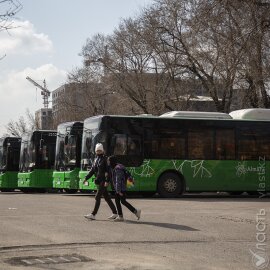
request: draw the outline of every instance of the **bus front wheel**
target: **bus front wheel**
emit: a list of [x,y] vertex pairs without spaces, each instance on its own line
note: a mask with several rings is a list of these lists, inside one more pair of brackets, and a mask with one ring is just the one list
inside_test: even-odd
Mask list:
[[158,193],[163,197],[175,197],[183,193],[183,181],[177,174],[173,173],[164,173],[160,178],[158,182]]

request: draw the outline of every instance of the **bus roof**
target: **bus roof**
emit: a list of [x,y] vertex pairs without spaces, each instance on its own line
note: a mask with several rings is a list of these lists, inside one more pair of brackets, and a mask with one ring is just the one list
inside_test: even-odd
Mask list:
[[265,109],[259,108],[261,109],[246,109],[233,111],[229,114],[225,113],[215,112],[190,111],[173,111],[165,113],[159,116],[157,116],[150,114],[128,115],[102,115],[94,116],[84,119],[84,123],[95,121],[99,121],[99,119],[104,117],[121,118],[139,118],[158,119],[162,118],[179,119],[184,119],[219,120],[251,120],[255,121],[266,120],[270,121],[270,109]]
[[232,119],[232,118],[229,114],[217,112],[209,112],[191,111],[172,111],[163,114],[159,116],[162,117],[167,117],[172,118],[170,117],[177,118],[191,118],[210,119]]
[[246,120],[266,120],[270,121],[270,109],[258,108],[252,108],[250,109],[244,109],[233,111],[230,114],[230,115],[233,119]]
[[83,121],[72,121],[68,122],[60,123],[57,128],[61,128],[72,127],[74,124],[79,123],[83,124]]

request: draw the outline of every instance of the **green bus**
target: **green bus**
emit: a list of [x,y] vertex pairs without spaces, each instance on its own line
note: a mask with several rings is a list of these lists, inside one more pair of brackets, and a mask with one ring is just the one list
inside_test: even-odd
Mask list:
[[[256,193],[270,192],[270,121],[251,118],[262,117],[253,110],[256,113],[249,115],[246,120],[245,114],[235,119],[228,114],[205,112],[172,112],[159,116],[144,115],[138,116],[116,116],[112,115],[91,117],[84,121],[84,130],[82,146],[82,164],[80,174],[80,189],[96,190],[96,186],[90,178],[87,185],[83,185],[83,181],[94,155],[94,146],[99,142],[104,145],[107,155],[116,155],[120,163],[127,166],[135,179],[135,185],[128,190],[133,191],[145,192],[149,194],[159,193],[162,197],[173,197],[186,192],[229,192],[235,194],[239,194],[243,192]],[[263,115],[267,113],[269,118],[265,117],[261,119],[270,119],[270,110],[265,110]]]
[[21,138],[17,137],[2,137],[4,138],[0,138],[0,189],[2,192],[7,191],[14,191],[18,186],[17,180],[17,176],[19,169],[20,148],[21,146]]
[[55,149],[57,133],[53,130],[38,130],[33,132],[25,133],[22,137],[21,147],[20,152],[20,158],[18,178],[18,188],[24,191],[38,191],[42,192],[47,191],[51,191],[53,187],[53,169],[55,158]]
[[81,148],[83,128],[83,122],[66,122],[58,125],[57,131],[57,135],[55,159],[55,163],[53,175],[53,186],[54,188],[66,191],[68,193],[75,193],[79,188],[79,175],[81,155]]

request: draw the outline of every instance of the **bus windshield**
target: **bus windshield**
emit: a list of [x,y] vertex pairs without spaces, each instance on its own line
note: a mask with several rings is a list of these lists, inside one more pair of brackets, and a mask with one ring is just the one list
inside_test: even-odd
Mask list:
[[0,171],[4,171],[6,168],[7,162],[6,153],[6,149],[3,144],[4,142],[4,140],[2,139],[0,139]]
[[24,135],[22,139],[20,155],[20,171],[23,172],[31,171],[34,169],[52,169],[54,164],[55,156],[55,149],[56,133],[52,131],[33,131],[35,132]]
[[55,170],[60,171],[69,171],[79,167],[81,156],[81,146],[83,127],[83,122],[66,122],[58,125],[57,132],[56,151],[55,160]]
[[7,137],[0,139],[0,171],[18,171],[19,166],[19,162],[20,146],[21,143],[19,138],[14,138]]
[[65,160],[64,148],[64,144],[65,136],[61,134],[58,133],[58,135],[56,143],[56,152],[55,165],[55,169],[58,170],[64,170],[65,166],[64,160]]
[[94,152],[92,148],[93,147],[92,143],[93,139],[93,134],[91,130],[86,130],[83,135],[82,142],[82,153],[81,158],[82,156],[81,162],[81,166],[82,170],[84,170],[89,169],[92,163],[92,161],[94,158]]
[[29,170],[34,169],[35,166],[36,152],[35,146],[32,140],[32,134],[27,134],[22,137],[20,156],[20,164],[19,168],[21,172],[24,172]]
[[84,125],[82,141],[82,145],[81,164],[81,169],[84,170],[88,170],[91,166],[95,156],[95,145],[98,143],[103,143],[104,148],[106,148],[105,141],[105,133],[99,130],[100,124],[102,120],[102,116],[95,116],[90,118],[89,118],[84,121]]
[[67,169],[73,169],[76,165],[76,137],[72,135],[69,135],[67,141],[67,142],[64,146],[64,161]]
[[76,136],[71,135],[68,135],[64,136],[59,136],[57,140],[56,151],[56,161],[55,166],[56,170],[61,171],[74,169],[76,166],[76,154],[77,140]]
[[94,159],[95,155],[95,145],[98,143],[102,143],[104,147],[105,150],[106,148],[106,143],[105,145],[106,139],[106,133],[101,131],[99,133],[97,130],[93,131],[87,130],[88,131],[84,131],[82,143],[82,151],[81,168],[82,170],[86,170],[90,168]]

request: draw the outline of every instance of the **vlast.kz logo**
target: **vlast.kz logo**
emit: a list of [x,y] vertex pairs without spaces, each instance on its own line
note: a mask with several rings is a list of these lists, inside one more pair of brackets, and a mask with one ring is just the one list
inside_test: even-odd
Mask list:
[[255,167],[251,166],[246,166],[245,162],[238,162],[238,165],[234,168],[236,168],[236,175],[239,177],[248,173],[257,173],[264,172],[265,170],[265,159],[264,157],[260,157],[259,160],[259,166]]
[[252,258],[252,262],[254,266],[258,269],[265,269],[269,264],[269,258],[267,254],[266,253],[266,252],[259,251],[255,252],[257,253],[253,252],[251,249],[249,250],[252,255],[253,255]]
[[266,233],[267,229],[266,216],[266,210],[264,209],[260,209],[258,213],[256,215],[256,248],[255,253],[253,250],[249,249],[249,250],[252,255],[252,262],[254,266],[258,269],[266,269],[269,264],[269,258],[267,254],[267,244],[266,242],[267,238]]

